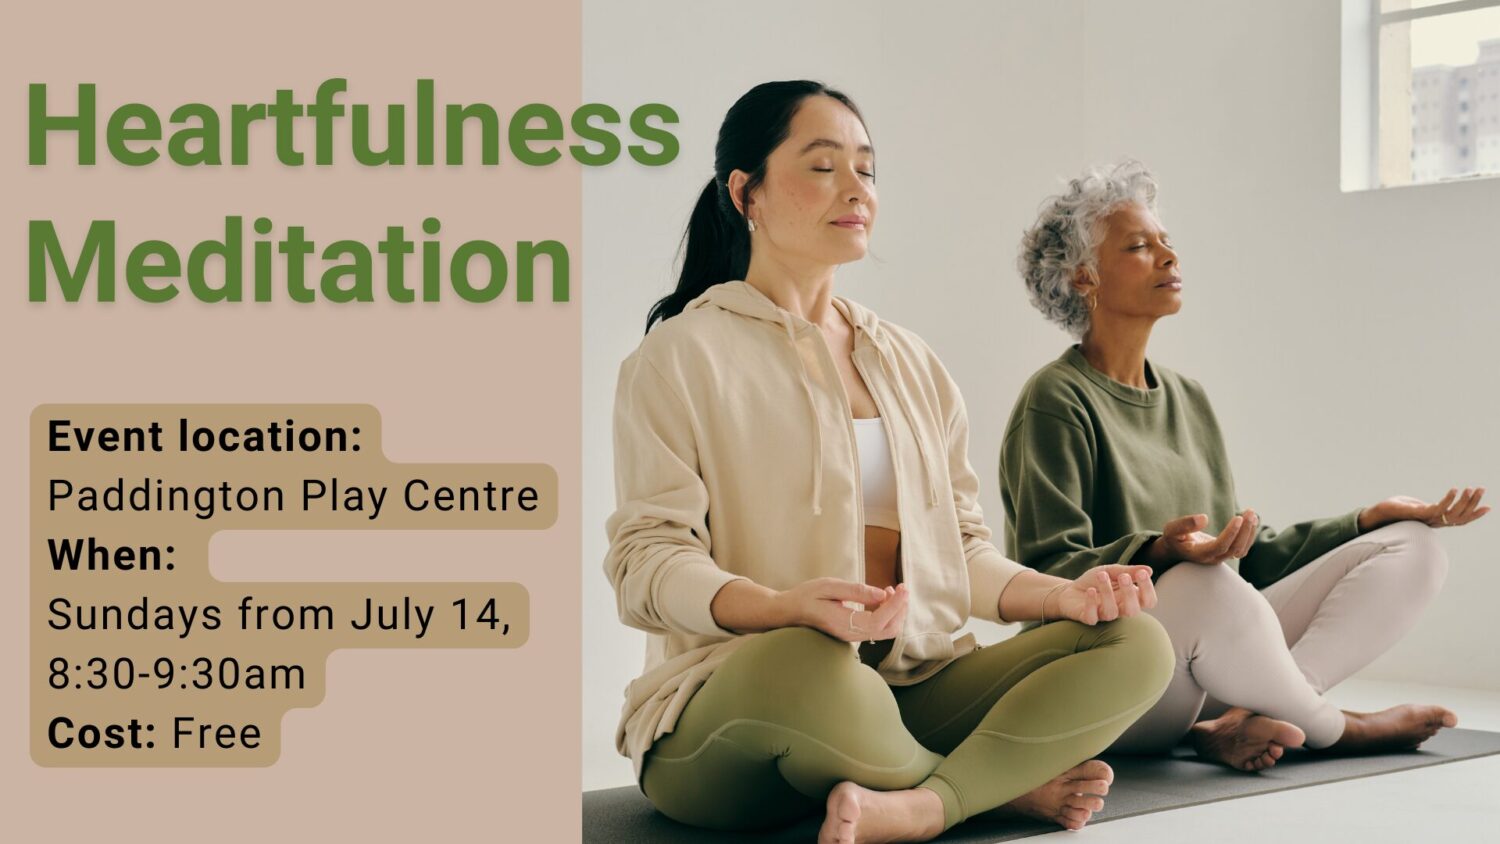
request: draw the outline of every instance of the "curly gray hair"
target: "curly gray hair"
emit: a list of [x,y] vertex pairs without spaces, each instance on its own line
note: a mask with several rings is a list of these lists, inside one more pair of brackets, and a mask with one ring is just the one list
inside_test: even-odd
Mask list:
[[1036,223],[1023,235],[1017,265],[1032,302],[1044,315],[1076,337],[1082,337],[1090,325],[1090,312],[1084,297],[1071,283],[1081,266],[1097,273],[1097,248],[1105,235],[1100,222],[1121,206],[1138,202],[1155,213],[1157,185],[1152,173],[1139,161],[1127,160],[1106,169],[1092,166],[1081,177],[1071,180],[1067,192],[1050,197],[1043,202]]

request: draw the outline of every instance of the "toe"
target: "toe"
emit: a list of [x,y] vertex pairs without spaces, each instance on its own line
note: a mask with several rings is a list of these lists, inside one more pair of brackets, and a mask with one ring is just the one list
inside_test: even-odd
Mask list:
[[1104,802],[1102,798],[1090,795],[1073,794],[1064,799],[1064,805],[1069,808],[1082,809],[1093,811],[1098,811],[1103,808]]
[[1089,810],[1072,807],[1064,807],[1060,813],[1063,819],[1076,823],[1081,827],[1090,819],[1092,813]]
[[1113,782],[1114,774],[1109,765],[1101,760],[1094,759],[1081,764],[1076,770],[1076,778]]
[[1101,780],[1088,780],[1078,781],[1074,783],[1077,792],[1094,795],[1105,796],[1109,793],[1110,781],[1099,779]]
[[1257,772],[1265,769],[1275,764],[1275,759],[1270,756],[1268,752],[1264,752],[1252,758],[1247,764],[1246,770]]

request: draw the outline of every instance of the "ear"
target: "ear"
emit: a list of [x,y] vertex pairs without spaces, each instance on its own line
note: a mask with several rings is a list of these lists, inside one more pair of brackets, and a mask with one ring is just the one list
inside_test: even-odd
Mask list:
[[744,194],[744,188],[749,178],[749,174],[737,169],[731,172],[727,184],[729,195],[737,211],[748,219],[747,207],[750,201]]
[[1071,283],[1073,288],[1081,294],[1086,294],[1089,290],[1098,286],[1098,282],[1093,273],[1087,266],[1080,266],[1075,272],[1074,276]]

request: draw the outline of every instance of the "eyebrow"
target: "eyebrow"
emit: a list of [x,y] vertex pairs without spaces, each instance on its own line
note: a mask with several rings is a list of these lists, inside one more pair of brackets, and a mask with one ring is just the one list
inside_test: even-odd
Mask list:
[[[1145,230],[1138,230],[1127,233],[1126,237],[1128,238],[1149,236],[1152,232]],[[1159,232],[1160,237],[1164,238],[1168,238],[1169,234],[1164,230]]]
[[[821,138],[812,141],[802,148],[798,155],[805,154],[815,149],[822,148],[831,148],[837,150],[844,150],[844,145],[834,140]],[[863,154],[868,154],[873,152],[872,146],[866,144],[859,147],[857,151]]]

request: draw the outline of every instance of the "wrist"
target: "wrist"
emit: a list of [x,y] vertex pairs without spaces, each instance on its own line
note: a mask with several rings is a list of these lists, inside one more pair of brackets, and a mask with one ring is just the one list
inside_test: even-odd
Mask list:
[[711,601],[709,610],[718,626],[733,633],[740,634],[759,632],[790,625],[783,619],[794,602],[792,595],[775,591],[747,579],[738,579],[725,584]]
[[804,626],[807,620],[803,616],[796,600],[796,596],[789,591],[777,591],[771,595],[767,610],[768,618],[768,629],[778,629],[783,627]]
[[1383,517],[1378,510],[1378,505],[1372,505],[1361,510],[1356,520],[1357,524],[1357,528],[1360,533],[1366,533],[1380,527],[1383,523]]
[[1062,618],[1060,594],[1070,583],[1064,582],[1052,586],[1043,596],[1039,616],[1041,621],[1046,622]]

